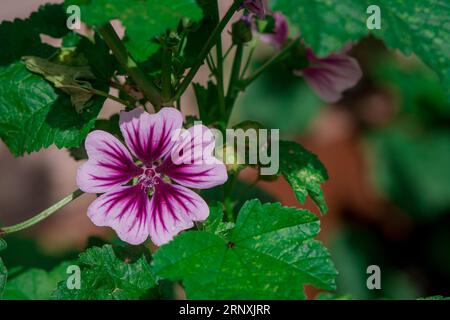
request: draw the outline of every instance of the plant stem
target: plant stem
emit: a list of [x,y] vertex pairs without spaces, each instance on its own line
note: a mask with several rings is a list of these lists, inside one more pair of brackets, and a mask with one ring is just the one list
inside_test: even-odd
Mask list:
[[81,190],[77,189],[75,191],[48,208],[31,218],[30,219],[12,226],[6,227],[0,229],[0,236],[1,236],[22,230],[32,226],[45,219],[63,207],[79,197],[84,194]]
[[[216,76],[218,91],[218,100],[219,110],[222,115],[226,113],[225,98],[224,80],[223,63],[223,57],[222,38],[220,35],[217,39],[216,47],[217,65],[216,71]],[[216,11],[217,21],[221,20],[220,19],[219,4],[219,0],[217,0],[216,5]]]
[[162,99],[159,90],[140,68],[130,55],[110,23],[109,23],[97,29],[102,36],[105,42],[111,50],[119,63],[142,91],[147,98],[153,105],[158,112],[161,107]]
[[246,87],[252,83],[254,81],[267,69],[276,63],[288,53],[297,43],[299,39],[300,38],[297,38],[293,40],[286,46],[276,55],[274,56],[263,64],[255,73],[248,78],[244,80],[244,87]]
[[80,86],[81,87],[75,86],[64,86],[67,87],[71,87],[87,91],[93,94],[105,97],[106,98],[113,100],[126,106],[129,107],[133,106],[132,104],[127,101],[111,95],[103,91],[92,88]]
[[253,55],[256,48],[256,44],[253,44],[247,57],[247,61],[246,61],[245,65],[241,74],[241,78],[244,78],[247,71],[250,66]]
[[169,101],[171,97],[172,91],[171,77],[172,61],[172,53],[170,49],[164,44],[163,45],[162,70],[162,95],[163,101]]
[[191,82],[200,68],[202,66],[207,55],[212,48],[216,42],[216,39],[221,36],[222,32],[234,14],[240,7],[244,0],[236,0],[226,13],[222,20],[216,25],[207,41],[202,49],[199,54],[199,58],[194,65],[190,70],[185,78],[176,91],[174,96],[172,97],[172,101],[177,100],[185,91],[189,86]]
[[236,46],[236,50],[232,68],[228,90],[227,97],[231,99],[233,99],[237,90],[235,86],[236,84],[239,80],[243,54],[243,44],[239,44]]

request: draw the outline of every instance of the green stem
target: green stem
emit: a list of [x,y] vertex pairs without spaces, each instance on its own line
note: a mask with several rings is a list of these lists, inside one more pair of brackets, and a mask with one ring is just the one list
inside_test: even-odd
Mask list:
[[244,88],[251,84],[254,81],[265,71],[270,67],[276,63],[286,55],[297,43],[299,39],[300,38],[297,38],[293,40],[286,46],[276,55],[274,56],[263,64],[255,73],[248,78],[244,80]]
[[222,32],[234,14],[240,7],[244,0],[236,0],[227,12],[224,17],[216,26],[213,30],[210,36],[202,49],[199,54],[199,58],[195,64],[190,70],[185,78],[176,91],[174,96],[172,97],[172,101],[178,100],[186,90],[189,86],[192,81],[200,68],[202,66],[207,55],[217,41],[217,38],[220,37]]
[[223,57],[224,61],[226,59],[231,52],[234,46],[233,42],[226,51]]
[[153,105],[158,112],[161,107],[162,99],[159,90],[140,68],[139,68],[137,64],[129,54],[127,50],[110,23],[108,23],[98,29],[104,40],[113,53],[119,63],[142,91],[147,98]]
[[239,44],[236,46],[236,50],[232,68],[228,90],[227,97],[231,99],[235,98],[235,93],[239,90],[236,90],[236,84],[239,80],[243,54],[243,44]]
[[244,78],[247,71],[250,66],[253,55],[256,48],[256,44],[253,44],[248,55],[247,60],[244,67],[242,72],[241,74],[241,78]]
[[[224,77],[223,66],[223,57],[222,38],[220,35],[217,40],[216,49],[217,62],[216,77],[218,89],[218,101],[220,113],[223,115],[226,111],[225,100]],[[219,0],[216,3],[216,8],[217,22],[220,18],[219,7]]]
[[127,101],[111,95],[103,91],[92,88],[80,86],[64,86],[67,87],[75,88],[79,89],[84,90],[93,94],[105,97],[106,98],[113,100],[124,105],[128,107],[132,107],[133,105]]
[[171,97],[172,91],[171,77],[172,61],[172,53],[170,49],[165,45],[163,43],[162,71],[162,95],[163,101],[169,101]]
[[0,229],[0,234],[1,236],[22,230],[32,226],[45,219],[54,213],[82,195],[84,193],[78,189],[53,205],[28,220],[25,221],[12,226],[6,227]]

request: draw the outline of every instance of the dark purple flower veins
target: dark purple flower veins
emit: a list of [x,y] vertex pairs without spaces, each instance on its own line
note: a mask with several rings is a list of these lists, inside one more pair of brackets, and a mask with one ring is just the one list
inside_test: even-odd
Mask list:
[[261,19],[265,19],[264,18],[266,14],[266,7],[265,0],[244,0],[244,1],[241,7],[246,9],[257,16]]

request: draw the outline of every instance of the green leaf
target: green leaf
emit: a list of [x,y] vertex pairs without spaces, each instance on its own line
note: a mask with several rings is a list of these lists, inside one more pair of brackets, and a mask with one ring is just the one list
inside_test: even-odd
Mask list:
[[[88,65],[98,79],[101,79],[103,83],[108,82],[113,74],[119,68],[118,63],[114,56],[110,52],[109,48],[98,34],[95,34],[93,39],[81,36],[75,33],[70,33],[63,38],[63,46],[61,52],[58,57],[61,63],[72,65],[74,61],[81,60],[87,61],[81,65]],[[94,85],[94,87],[101,87],[98,85]]]
[[431,128],[418,133],[415,126],[409,127],[397,124],[385,129],[373,132],[368,138],[372,148],[373,163],[372,174],[376,184],[392,201],[405,210],[413,218],[420,220],[431,219],[446,213],[450,207],[450,169],[448,165],[450,161],[450,130]]
[[208,81],[206,88],[198,83],[193,83],[194,92],[197,100],[198,110],[199,108],[200,117],[205,124],[210,124],[216,121],[220,118],[219,114],[220,114],[218,106],[218,90],[217,85],[212,82],[213,81]]
[[62,37],[70,31],[66,25],[67,16],[62,5],[49,4],[40,7],[39,11],[32,13],[29,18],[24,20],[16,19],[13,21],[5,21],[0,24],[0,41],[1,45],[0,56],[0,67],[19,60],[22,56],[27,55],[40,56],[38,57],[47,58],[55,52],[55,48],[41,42],[39,34],[43,34],[58,38]]
[[138,299],[146,295],[150,289],[156,286],[156,278],[150,268],[144,247],[114,247],[110,245],[106,245],[102,247],[94,247],[80,254],[77,264],[81,267],[81,289],[68,289],[65,283],[60,283],[54,295],[55,298],[61,300],[70,300],[75,299],[79,300],[92,299],[108,300],[113,299]]
[[202,231],[189,231],[178,236],[171,242],[163,246],[154,254],[153,269],[158,276],[172,280],[182,280],[188,299],[304,299],[303,285],[308,284],[329,290],[335,288],[334,279],[337,273],[326,249],[320,242],[313,239],[319,233],[319,222],[316,216],[307,211],[282,206],[276,203],[262,205],[257,199],[246,203],[240,211],[229,241],[217,235]]
[[[3,261],[0,257],[0,299],[2,299],[7,279],[7,270],[3,263]],[[0,239],[0,251],[6,249],[7,245],[5,241],[1,238]]]
[[191,31],[187,33],[186,44],[184,50],[185,67],[188,68],[194,65],[198,58],[198,54],[203,48],[209,37],[211,32],[218,23],[217,8],[217,2],[208,0],[197,0],[198,4],[201,8],[203,12],[203,19],[190,27]]
[[91,83],[85,79],[91,80],[95,79],[95,76],[87,65],[79,66],[70,66],[52,62],[46,59],[32,56],[21,57],[29,71],[41,75],[54,86],[70,96],[71,102],[77,112],[81,113],[87,102],[92,98],[93,94],[89,89],[93,89]]
[[315,298],[315,300],[352,300],[352,297],[349,295],[341,295],[336,293],[328,292],[320,292]]
[[450,72],[448,56],[450,49],[450,25],[448,21],[448,13],[450,9],[450,3],[446,0],[380,0],[376,2],[381,11],[381,29],[369,30],[365,22],[370,15],[366,13],[368,6],[374,4],[371,0],[354,1],[350,0],[319,0],[315,1],[303,0],[272,0],[274,10],[280,10],[288,17],[291,23],[299,28],[307,45],[312,47],[317,54],[322,56],[341,49],[344,44],[350,41],[356,41],[370,34],[382,40],[392,49],[398,49],[406,55],[415,54],[439,75],[444,86],[450,95]]
[[309,195],[319,208],[322,213],[327,213],[327,207],[321,186],[328,178],[327,170],[317,157],[316,155],[303,148],[302,146],[295,142],[289,141],[280,141],[280,172],[291,186],[295,193],[297,200],[304,204],[307,196]]
[[49,272],[42,269],[35,269],[37,268],[30,269],[23,273],[11,279],[7,282],[4,294],[4,299],[11,300],[46,300],[50,299],[53,292],[57,287],[58,282],[65,280],[67,276],[66,269],[72,262],[64,262]]
[[436,296],[432,296],[419,298],[416,300],[450,300],[450,297],[445,297],[441,295],[434,295]]
[[189,18],[193,20],[201,20],[202,12],[195,0],[174,0],[170,1],[150,0],[133,1],[127,0],[70,0],[65,2],[68,5],[75,4],[80,6],[82,14],[81,17],[83,21],[90,25],[100,26],[113,19],[119,18],[126,29],[126,45],[133,57],[139,61],[143,61],[158,50],[158,44],[152,40],[167,30],[176,28],[181,18]]
[[28,71],[23,63],[18,62],[6,67],[0,67],[0,125],[0,136],[14,155],[18,156],[45,148],[55,143],[58,148],[79,146],[93,126],[104,101],[103,97],[96,97],[90,101],[81,114],[77,113],[71,104],[70,98],[62,92],[56,90],[43,78]]
[[224,238],[224,239],[228,239],[235,224],[231,222],[223,222],[223,205],[219,203],[210,206],[210,213],[207,220],[203,223],[204,231],[215,234]]

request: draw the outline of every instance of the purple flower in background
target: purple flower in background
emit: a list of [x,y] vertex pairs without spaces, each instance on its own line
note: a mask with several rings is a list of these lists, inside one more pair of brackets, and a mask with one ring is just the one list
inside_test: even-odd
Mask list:
[[[186,187],[202,189],[209,188],[222,184],[228,179],[225,165],[213,156],[214,137],[209,129],[201,125],[195,125],[180,135],[183,120],[180,112],[173,108],[164,108],[157,113],[151,115],[140,109],[120,113],[120,128],[126,144],[130,151],[115,137],[109,133],[99,130],[91,132],[87,137],[85,145],[89,160],[78,169],[77,182],[80,189],[89,193],[104,193],[89,206],[88,215],[96,226],[111,226],[121,239],[131,244],[139,244],[145,241],[149,235],[157,246],[168,242],[181,231],[193,227],[193,221],[203,221],[209,216],[209,208],[205,201],[196,193]],[[140,161],[136,165],[133,156]]]
[[362,76],[362,72],[357,60],[347,55],[348,47],[340,53],[333,53],[323,58],[319,58],[315,56],[311,49],[307,49],[306,55],[310,65],[304,69],[294,71],[295,75],[303,76],[305,80],[317,94],[320,98],[329,103],[333,103],[342,98],[342,93],[346,90],[356,85]]
[[266,43],[273,45],[276,49],[281,49],[288,38],[289,32],[289,28],[288,24],[284,15],[279,12],[276,12],[272,15],[275,21],[275,25],[272,33],[265,33],[261,34],[261,40]]
[[241,7],[246,9],[257,16],[261,19],[264,19],[268,11],[268,0],[244,0],[244,1]]

